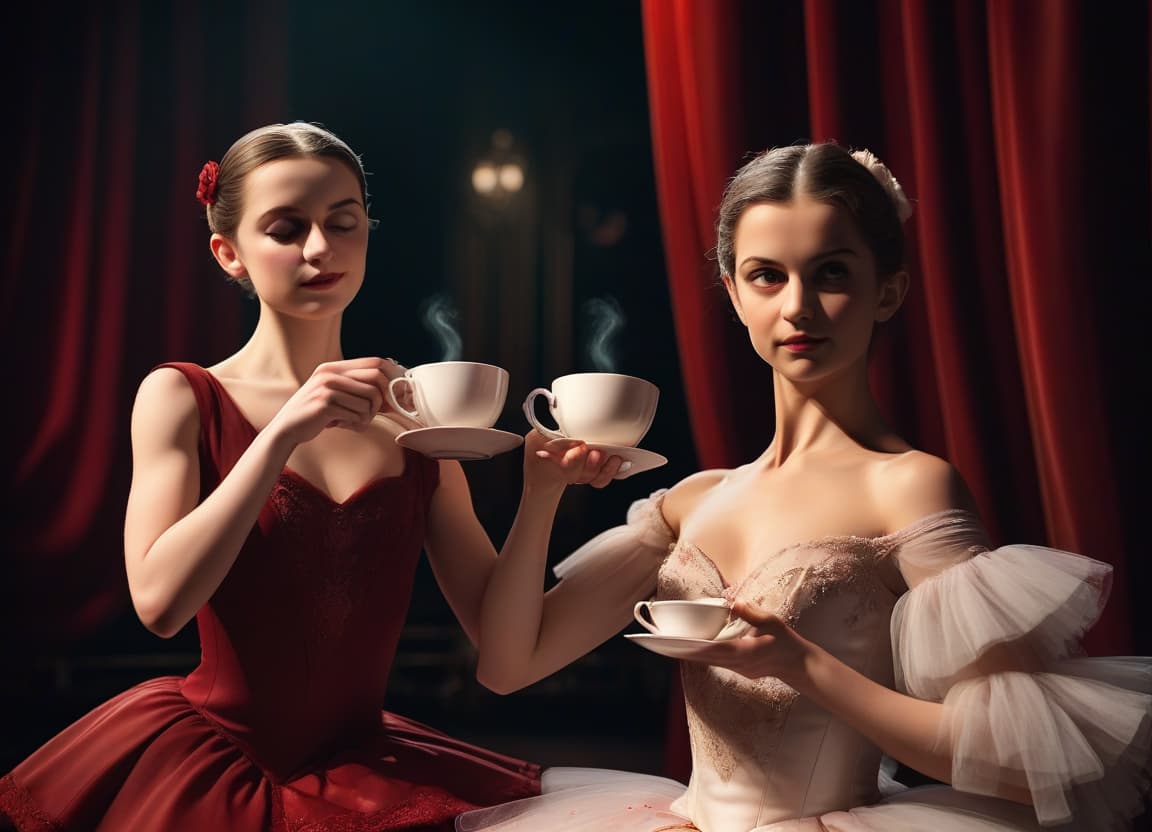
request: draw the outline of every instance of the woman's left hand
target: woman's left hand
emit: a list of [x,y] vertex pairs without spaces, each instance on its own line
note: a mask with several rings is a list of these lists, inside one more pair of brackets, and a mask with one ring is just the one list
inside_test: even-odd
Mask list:
[[596,488],[603,488],[613,481],[617,474],[626,470],[624,461],[619,456],[607,454],[600,450],[590,448],[582,441],[570,439],[549,439],[533,428],[525,435],[524,468],[525,482],[552,487],[586,484]]
[[726,668],[751,679],[773,676],[794,687],[799,687],[806,673],[806,666],[818,649],[816,645],[802,637],[776,614],[761,610],[743,601],[735,601],[732,606],[732,617],[745,620],[750,626],[749,632],[742,636],[713,642],[682,657],[687,660]]

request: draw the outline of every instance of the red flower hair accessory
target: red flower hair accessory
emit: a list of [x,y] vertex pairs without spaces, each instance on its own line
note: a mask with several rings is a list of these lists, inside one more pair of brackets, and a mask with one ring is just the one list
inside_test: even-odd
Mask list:
[[196,197],[204,206],[209,206],[215,203],[219,168],[219,164],[214,161],[207,161],[199,174]]

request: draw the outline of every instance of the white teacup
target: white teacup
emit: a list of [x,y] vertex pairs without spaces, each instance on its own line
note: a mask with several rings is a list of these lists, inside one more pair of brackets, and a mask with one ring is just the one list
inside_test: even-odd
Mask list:
[[[486,428],[492,427],[500,416],[505,402],[508,386],[509,372],[498,366],[470,361],[445,361],[419,365],[407,370],[404,375],[391,380],[387,390],[388,400],[395,409],[427,427],[440,427],[444,426]],[[407,410],[397,400],[395,389],[399,383],[410,386],[415,410]]]
[[634,617],[641,625],[654,634],[666,636],[711,639],[720,634],[729,621],[730,607],[723,598],[702,598],[686,600],[639,601],[634,608]]
[[[647,432],[653,420],[659,396],[658,386],[644,379],[624,374],[604,372],[588,372],[565,375],[554,380],[550,388],[536,388],[529,393],[523,405],[525,415],[532,426],[546,436],[555,439],[573,438],[592,443],[636,447]],[[544,395],[560,430],[546,427],[539,422],[534,411],[535,398]]]

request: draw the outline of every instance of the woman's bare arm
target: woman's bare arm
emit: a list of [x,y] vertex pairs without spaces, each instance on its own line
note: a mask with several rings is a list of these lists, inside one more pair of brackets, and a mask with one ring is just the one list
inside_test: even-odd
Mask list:
[[[667,552],[666,545],[655,547],[643,557],[629,557],[637,547],[636,535],[619,528],[605,532],[614,542],[602,544],[624,546],[611,576],[578,573],[562,580],[544,594],[548,547],[554,517],[564,486],[548,468],[537,469],[531,454],[540,440],[529,437],[532,444],[526,453],[526,478],[519,511],[493,571],[483,603],[481,646],[477,677],[486,687],[504,694],[533,683],[570,664],[622,630],[630,621],[634,602],[650,596],[655,586],[656,572]],[[606,484],[616,472],[616,463],[579,453],[567,458],[567,476],[575,469],[595,486]],[[699,487],[699,480],[679,484],[668,492],[686,491]],[[599,535],[592,545],[609,539]]]
[[140,385],[132,417],[133,474],[125,520],[125,560],[130,593],[138,616],[147,628],[164,638],[176,634],[212,596],[229,571],[294,447],[332,425],[358,429],[369,423],[383,402],[381,388],[387,381],[382,359],[353,359],[320,366],[257,436],[215,490],[201,502],[198,446],[200,427],[195,398],[188,383],[179,371],[168,367],[149,374]]
[[268,431],[259,435],[221,485],[198,506],[200,479],[198,452],[199,418],[192,390],[176,369],[162,369],[148,376],[140,386],[132,417],[133,472],[125,522],[125,558],[130,591],[137,614],[148,629],[163,637],[174,636],[212,595],[230,569],[293,446]]

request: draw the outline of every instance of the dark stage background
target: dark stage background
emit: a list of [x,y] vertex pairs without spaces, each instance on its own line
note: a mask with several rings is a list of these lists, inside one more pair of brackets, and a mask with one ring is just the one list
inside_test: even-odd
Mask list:
[[[29,214],[14,208],[11,258],[36,279],[6,280],[6,324],[38,342],[9,385],[33,390],[39,404],[16,416],[5,449],[10,479],[4,617],[0,768],[5,770],[86,709],[141,679],[194,667],[198,649],[194,623],[168,642],[149,634],[133,616],[123,577],[120,526],[129,477],[128,416],[135,387],[152,365],[172,358],[212,364],[240,345],[255,320],[256,304],[228,285],[210,257],[202,212],[193,195],[199,166],[247,129],[275,120],[317,120],[349,141],[369,169],[371,213],[382,221],[370,242],[368,280],[345,320],[345,354],[391,355],[408,365],[460,355],[508,367],[512,384],[499,428],[526,430],[519,404],[529,390],[571,370],[611,368],[649,378],[662,388],[659,412],[644,445],[671,458],[668,466],[594,493],[573,489],[563,502],[554,543],[554,560],[624,516],[630,502],[693,471],[696,465],[680,382],[659,227],[648,120],[639,6],[597,2],[560,16],[541,3],[325,4],[256,3],[120,4],[40,21],[8,54],[26,81],[23,163],[11,166]],[[578,664],[512,698],[497,697],[474,682],[472,654],[427,568],[421,568],[388,707],[466,737],[549,762],[609,762],[659,770],[672,663],[617,638]],[[479,515],[499,544],[518,502],[520,454],[465,465]],[[505,199],[478,197],[471,184],[472,167],[486,159],[517,162],[526,173],[523,190]],[[52,435],[49,390],[60,399],[62,363],[81,376],[71,413]],[[84,436],[98,417],[108,445],[92,449]],[[74,281],[94,284],[77,298]]]
[[[569,4],[432,2],[115,2],[38,5],[4,27],[0,63],[8,84],[0,326],[6,399],[0,617],[0,771],[93,705],[146,677],[190,669],[198,651],[193,628],[166,642],[147,633],[133,617],[124,583],[120,534],[129,476],[128,419],[135,387],[153,365],[173,359],[213,364],[243,343],[256,310],[210,260],[203,214],[193,196],[198,169],[244,131],[271,121],[318,120],[364,154],[378,229],[370,244],[368,281],[346,318],[346,353],[390,355],[410,365],[459,354],[507,366],[513,381],[500,428],[524,429],[519,403],[528,390],[568,371],[608,366],[655,380],[662,402],[645,446],[668,455],[670,464],[599,491],[572,489],[561,508],[552,559],[623,518],[630,502],[699,468],[740,464],[764,448],[772,422],[770,381],[714,283],[711,221],[725,181],[750,152],[796,141],[832,139],[873,149],[894,168],[917,207],[909,226],[913,289],[902,313],[877,346],[873,377],[882,405],[911,442],[953,460],[970,483],[995,542],[1047,544],[1093,555],[1117,568],[1111,601],[1086,644],[1092,654],[1152,653],[1149,564],[1138,520],[1145,504],[1148,281],[1152,268],[1149,12],[1143,0],[1098,4],[1068,0],[655,0]],[[616,638],[568,669],[512,697],[496,697],[475,683],[470,652],[426,570],[421,571],[388,706],[458,734],[545,763],[608,765],[686,776],[683,722],[671,663]],[[518,454],[466,465],[481,519],[501,542],[519,498]],[[485,160],[522,166],[524,186],[514,194],[477,194],[471,174]]]

